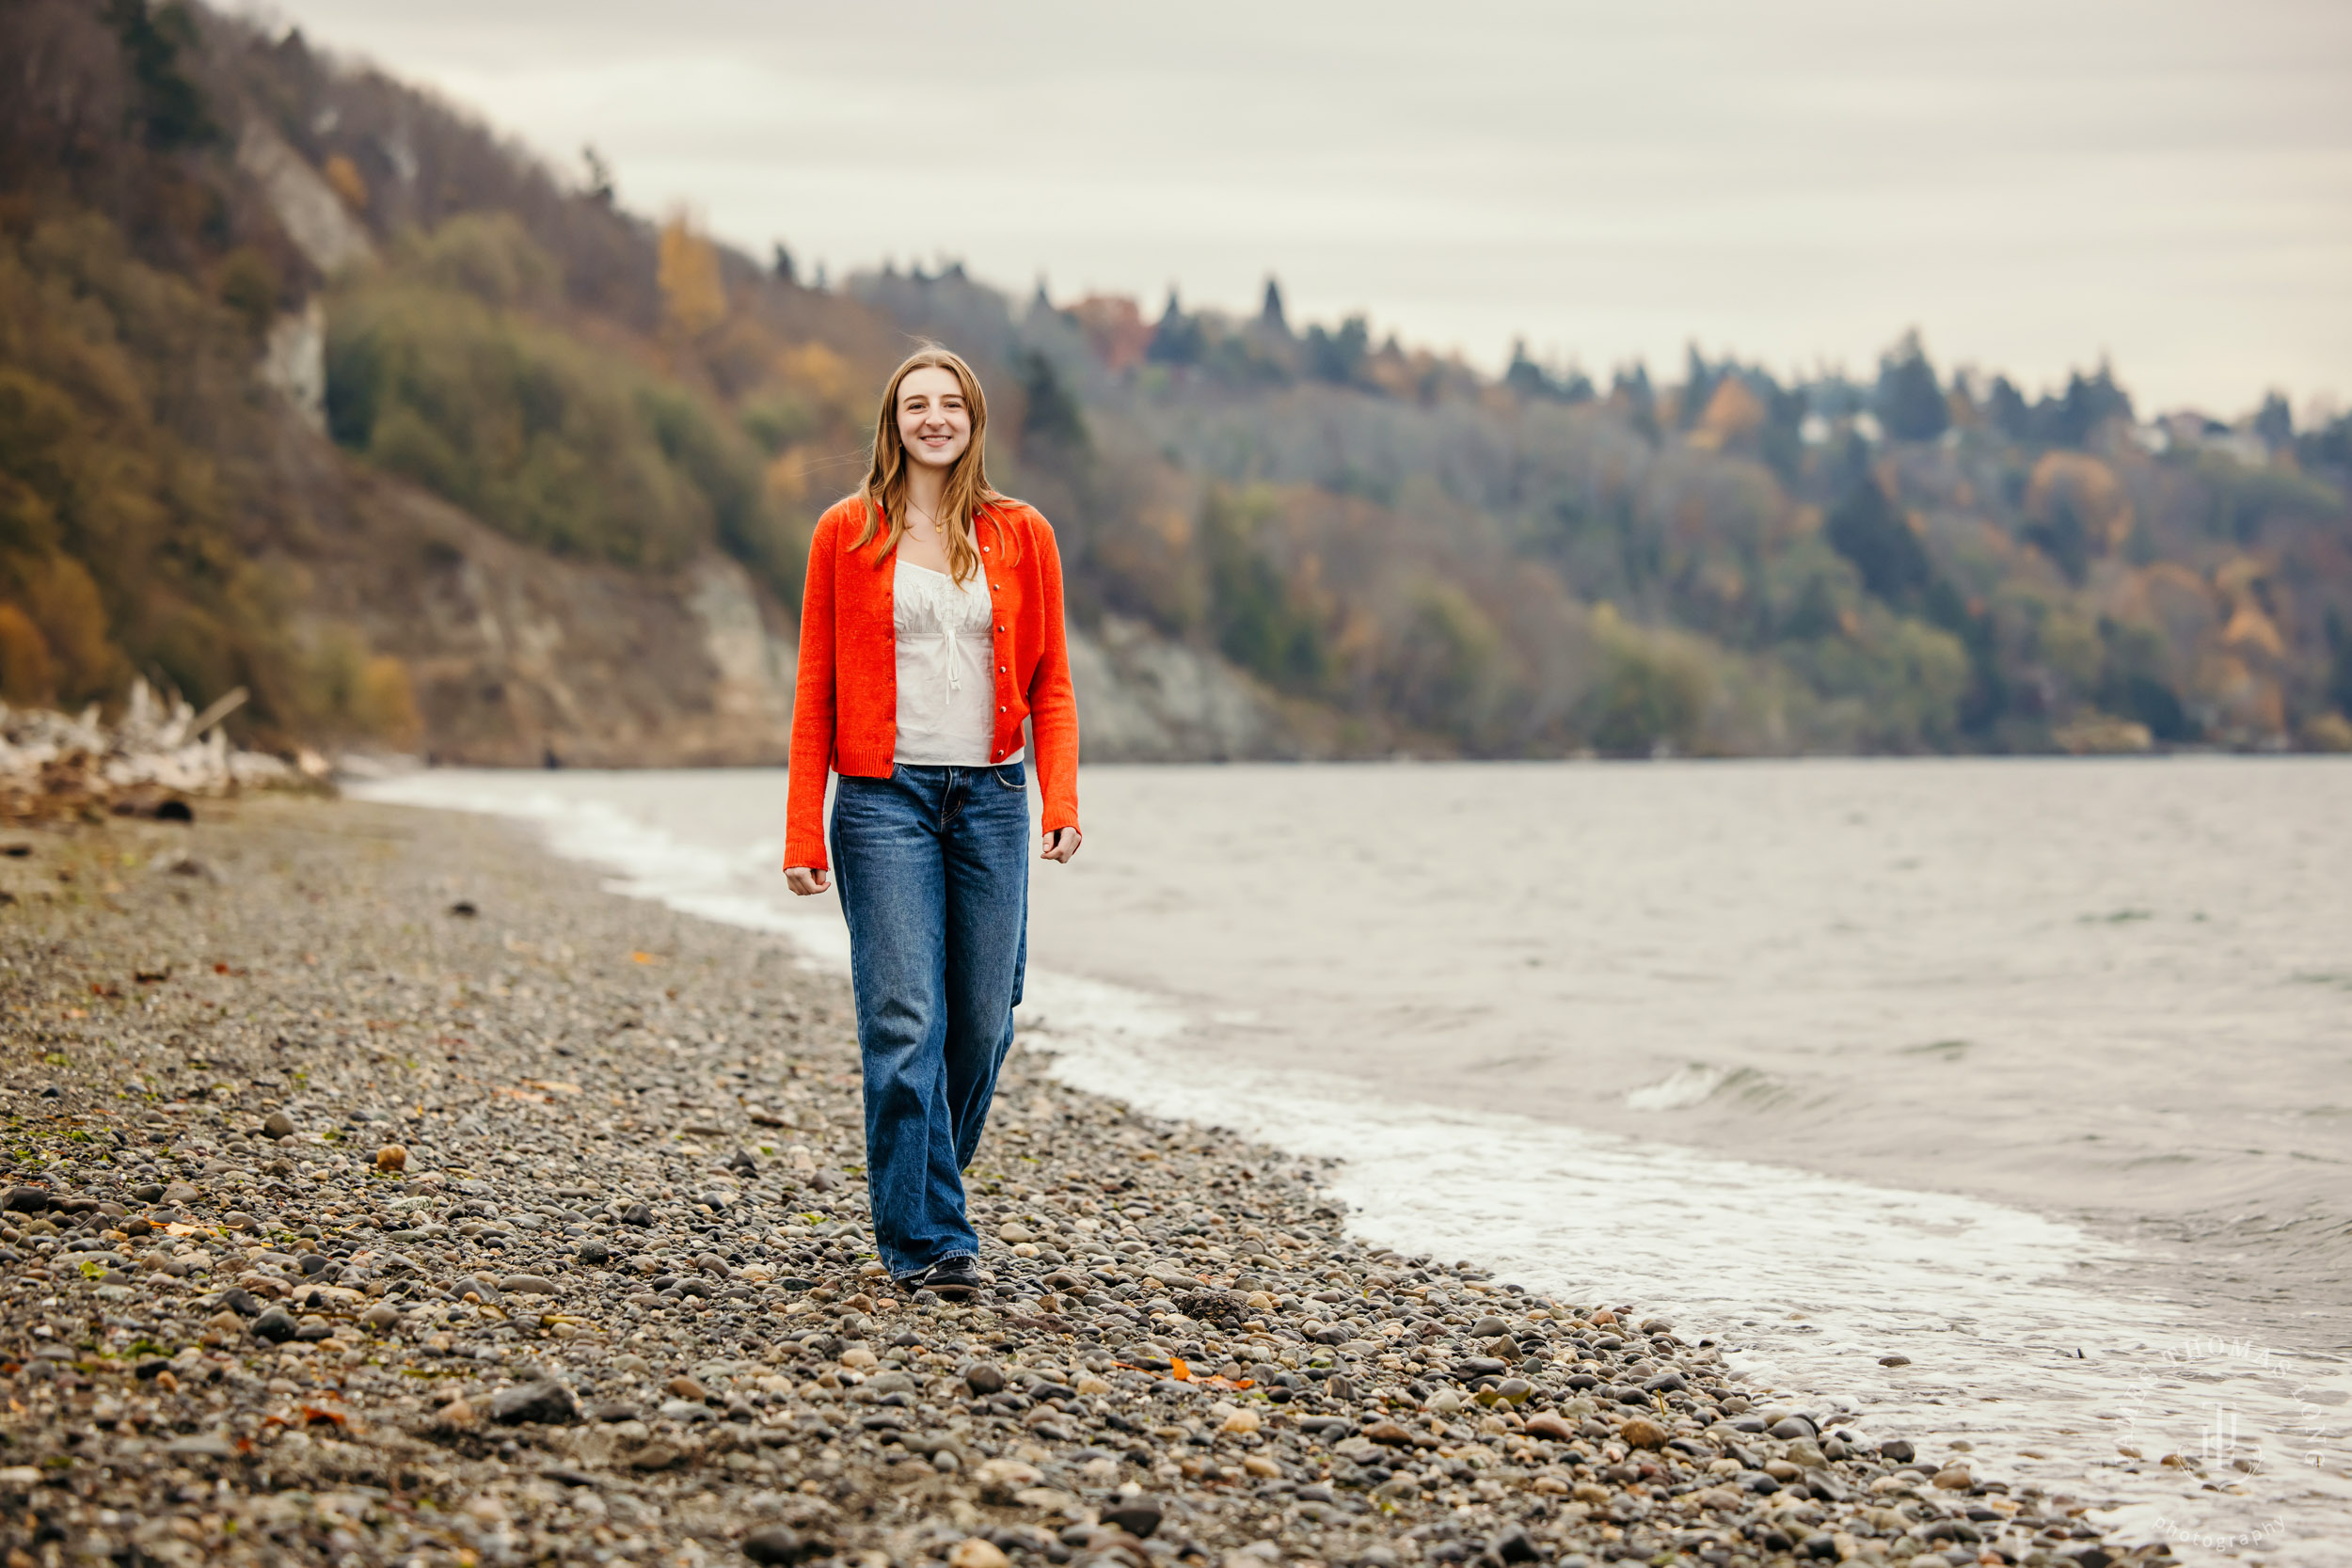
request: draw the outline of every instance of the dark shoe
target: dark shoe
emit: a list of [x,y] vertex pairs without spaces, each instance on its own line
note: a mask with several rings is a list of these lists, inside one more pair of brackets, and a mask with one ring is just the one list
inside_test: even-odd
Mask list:
[[922,1288],[937,1293],[943,1300],[955,1301],[967,1300],[986,1288],[987,1282],[975,1259],[968,1257],[953,1257],[935,1263],[921,1280]]

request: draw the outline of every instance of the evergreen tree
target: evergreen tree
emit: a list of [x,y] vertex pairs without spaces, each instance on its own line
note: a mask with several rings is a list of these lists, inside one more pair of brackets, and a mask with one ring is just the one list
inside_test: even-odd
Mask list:
[[1636,360],[1629,371],[1621,367],[1613,377],[1612,397],[1624,404],[1633,428],[1653,443],[1660,436],[1656,406],[1656,396],[1645,363]]
[[1524,339],[1514,339],[1512,359],[1504,374],[1504,384],[1523,397],[1539,398],[1571,404],[1591,401],[1596,394],[1591,379],[1573,365],[1563,372],[1549,372],[1528,356]]
[[1931,561],[1907,520],[1874,476],[1867,474],[1826,518],[1825,531],[1831,546],[1853,564],[1868,592],[1899,607],[1915,602],[1935,577]]
[[146,0],[110,0],[106,18],[120,41],[136,84],[139,102],[134,115],[149,146],[161,150],[218,141],[221,134],[198,87],[181,71],[181,52],[201,49],[196,23],[183,4],[151,7]]
[[1681,393],[1678,420],[1680,427],[1687,430],[1694,426],[1709,403],[1720,375],[1709,368],[1694,342],[1687,346],[1686,380]]
[[2293,445],[2295,431],[2292,411],[2284,395],[2275,390],[2266,395],[2254,422],[2254,430],[2273,451]]
[[2078,448],[2085,445],[2092,434],[2110,420],[2133,418],[2130,397],[2115,383],[2109,366],[2103,360],[2094,376],[2085,377],[2079,371],[2072,373],[2062,398],[2045,398],[2035,406],[2035,434],[2052,444]]
[[582,146],[583,182],[585,194],[597,204],[609,208],[614,204],[616,198],[615,184],[610,166],[595,147],[591,144]]
[[1276,279],[1270,276],[1266,280],[1260,319],[1261,325],[1285,337],[1289,335],[1282,293]]
[[1368,321],[1359,315],[1346,318],[1338,333],[1328,333],[1319,325],[1310,326],[1306,341],[1306,369],[1311,377],[1343,386],[1359,384],[1370,343]]
[[1525,339],[1514,339],[1511,360],[1504,374],[1504,384],[1523,397],[1544,397],[1549,390],[1549,376],[1527,356]]
[[1762,395],[1767,413],[1761,438],[1761,456],[1785,483],[1794,483],[1803,470],[1804,459],[1803,426],[1810,403],[1803,388],[1783,388],[1772,376],[1758,371],[1753,380]]
[[1949,410],[1942,388],[1915,331],[1907,334],[1891,354],[1882,360],[1877,394],[1878,415],[1887,435],[1897,439],[1919,441],[1938,439],[1950,426]]
[[1019,355],[1016,365],[1025,396],[1025,406],[1020,436],[1025,451],[1036,444],[1057,448],[1068,452],[1083,451],[1089,446],[1089,434],[1077,400],[1067,388],[1052,361],[1042,354],[1030,349]]
[[1986,398],[1987,415],[1994,427],[2012,440],[2026,441],[2032,436],[2032,410],[2015,386],[2005,376],[1995,376]]
[[1206,335],[1199,320],[1183,312],[1176,291],[1171,288],[1164,311],[1146,352],[1146,357],[1154,362],[1182,366],[1199,363],[1206,348]]

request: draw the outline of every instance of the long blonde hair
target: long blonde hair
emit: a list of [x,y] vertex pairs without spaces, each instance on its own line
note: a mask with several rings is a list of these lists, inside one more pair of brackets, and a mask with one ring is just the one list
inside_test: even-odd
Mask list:
[[[886,524],[887,531],[876,555],[877,566],[889,558],[907,530],[908,457],[899,432],[896,406],[902,382],[913,372],[927,368],[944,368],[957,378],[971,421],[970,442],[947,473],[939,519],[951,577],[960,585],[980,569],[975,536],[977,520],[992,504],[1007,499],[990,485],[985,469],[986,401],[977,377],[959,355],[929,341],[900,364],[890,378],[878,411],[870,468],[860,492],[865,504],[865,526],[852,549],[863,549]],[[999,524],[994,528],[1001,544],[1007,532]]]

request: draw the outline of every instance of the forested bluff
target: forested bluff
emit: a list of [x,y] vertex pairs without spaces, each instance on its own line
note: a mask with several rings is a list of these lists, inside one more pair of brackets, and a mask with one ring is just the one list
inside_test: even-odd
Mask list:
[[1993,373],[1944,374],[1909,335],[1867,376],[1792,381],[1693,351],[1667,374],[1514,361],[1501,379],[1373,334],[1363,318],[1294,327],[1272,283],[1257,314],[1000,293],[951,263],[828,279],[622,208],[594,154],[559,173],[440,100],[256,24],[149,0],[16,0],[0,22],[0,697],[14,705],[118,706],[141,676],[200,707],[244,687],[230,726],[242,744],[496,764],[663,765],[777,762],[785,755],[799,580],[810,525],[861,477],[877,387],[917,336],[967,354],[991,388],[993,474],[1054,519],[1064,557],[1089,759],[2352,750],[2352,418],[2299,431],[2280,399],[2238,420],[2140,409],[2105,365],[2029,392]]

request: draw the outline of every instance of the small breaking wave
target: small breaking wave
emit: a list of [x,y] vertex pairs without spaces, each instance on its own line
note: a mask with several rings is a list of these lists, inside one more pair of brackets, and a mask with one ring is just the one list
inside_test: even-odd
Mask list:
[[1732,1076],[1727,1069],[1702,1063],[1689,1063],[1661,1082],[1627,1092],[1625,1099],[1629,1108],[1640,1111],[1670,1111],[1696,1106],[1708,1099]]

